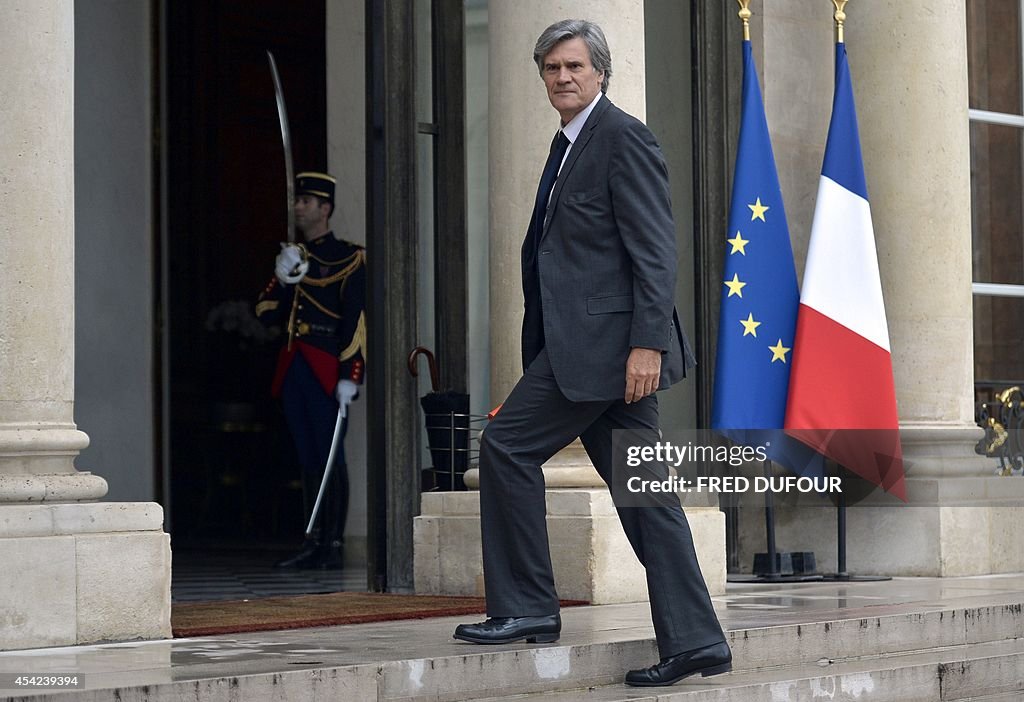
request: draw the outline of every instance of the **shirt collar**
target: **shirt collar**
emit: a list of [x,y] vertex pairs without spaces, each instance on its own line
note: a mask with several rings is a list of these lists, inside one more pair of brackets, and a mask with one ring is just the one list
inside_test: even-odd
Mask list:
[[319,246],[334,238],[332,230],[329,229],[328,231],[316,238],[312,240],[307,242],[308,245],[313,246]]
[[570,144],[574,144],[589,116],[600,99],[604,95],[600,90],[597,95],[591,103],[571,119],[569,123],[562,127],[562,131],[570,142]]

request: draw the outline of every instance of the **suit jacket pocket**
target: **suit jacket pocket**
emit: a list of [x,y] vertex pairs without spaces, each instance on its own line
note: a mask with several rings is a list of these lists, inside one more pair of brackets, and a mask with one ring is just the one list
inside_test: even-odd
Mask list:
[[632,293],[616,295],[596,296],[587,298],[587,308],[588,314],[593,315],[603,314],[617,312],[628,312],[633,310],[634,302]]
[[565,195],[564,202],[570,205],[585,203],[598,198],[605,192],[604,188],[596,188],[592,189],[570,192]]

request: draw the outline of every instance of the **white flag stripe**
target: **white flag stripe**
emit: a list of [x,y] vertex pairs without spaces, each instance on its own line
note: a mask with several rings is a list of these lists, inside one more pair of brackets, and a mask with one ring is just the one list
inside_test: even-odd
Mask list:
[[801,294],[801,302],[888,351],[890,347],[869,203],[863,198],[848,190],[826,176],[821,176]]

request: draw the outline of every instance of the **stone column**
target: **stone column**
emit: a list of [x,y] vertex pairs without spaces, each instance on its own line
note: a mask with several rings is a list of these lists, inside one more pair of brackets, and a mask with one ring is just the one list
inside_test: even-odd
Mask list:
[[89,439],[73,422],[74,262],[73,102],[74,4],[60,0],[0,0],[0,124],[0,324],[0,563],[0,592],[4,593],[5,625],[0,628],[0,649],[62,645],[103,640],[169,636],[170,551],[159,505],[145,503],[79,504],[104,497],[108,486],[102,478],[74,468],[73,461]]
[[[990,466],[972,452],[981,432],[974,424],[971,202],[966,26],[963,1],[951,0],[928,2],[926,12],[920,5],[892,0],[861,8],[850,2],[846,32],[860,121],[861,138],[889,325],[901,427],[910,477],[980,475]],[[894,81],[893,66],[903,78]]]
[[[522,375],[520,341],[523,307],[519,251],[530,219],[537,186],[549,143],[560,121],[549,101],[531,52],[542,30],[557,20],[581,16],[578,2],[526,0],[519,2],[492,2],[489,6],[490,73],[489,116],[491,398],[494,405],[507,395]],[[547,494],[548,525],[555,576],[560,596],[587,600],[596,604],[647,599],[644,573],[626,541],[606,487],[577,440],[544,465]],[[416,592],[460,594],[482,593],[479,530],[479,502],[477,493],[427,493],[423,495],[422,516],[416,519]],[[608,93],[616,105],[639,118],[646,118],[644,0],[608,0],[588,6],[584,17],[601,25],[611,49],[613,70]],[[703,572],[713,594],[725,591],[724,517],[717,507],[686,508]],[[467,486],[479,486],[475,469],[466,475]]]
[[5,203],[0,213],[0,297],[4,311],[0,318],[0,502],[97,499],[108,490],[103,478],[74,470],[73,459],[88,443],[88,436],[77,430],[73,421],[74,264],[73,133],[73,13],[71,5],[54,2],[7,2],[0,6],[3,21],[0,30],[0,94],[6,95],[0,114],[0,198]]
[[[327,112],[328,168],[344,186],[337,189],[335,209],[331,219],[333,229],[349,241],[366,245],[366,157],[365,102],[367,98],[365,52],[365,2],[361,0],[328,0],[326,7],[327,17]],[[347,562],[364,568],[367,552],[367,488],[365,480],[352,480],[350,484],[349,507],[345,531],[345,558]],[[365,475],[367,461],[367,404],[364,399],[349,406],[348,427],[345,442],[345,455],[350,475]]]
[[[973,422],[973,370],[969,145],[965,16],[962,3],[955,0],[929,2],[925,13],[920,6],[888,0],[868,5],[857,1],[847,4],[846,40],[855,91],[861,140],[888,321],[903,442],[910,476],[977,475],[988,467],[972,450],[981,433]],[[763,76],[765,107],[776,155],[799,272],[803,269],[830,114],[833,83],[834,36],[831,3],[814,0],[754,0],[754,47]]]
[[[541,32],[554,21],[580,15],[579,3],[528,0],[514,3],[494,2],[489,4],[491,90],[489,94],[490,145],[490,235],[491,395],[496,402],[507,395],[522,374],[520,339],[523,309],[520,260],[520,249],[530,219],[537,185],[550,142],[560,120],[547,98],[545,88],[532,57],[532,49]],[[645,73],[643,4],[642,0],[610,0],[588,6],[585,18],[597,22],[605,32],[611,49],[613,72],[607,94],[617,106],[643,120],[645,116]]]
[[[490,295],[491,331],[491,396],[495,403],[507,396],[522,374],[520,339],[523,312],[520,249],[530,219],[538,181],[550,141],[560,121],[550,104],[541,78],[532,59],[532,49],[541,32],[554,21],[580,15],[578,3],[531,0],[525,3],[490,3],[490,52],[491,90],[489,96],[490,142]],[[611,48],[613,72],[607,93],[617,106],[643,120],[646,114],[644,14],[641,0],[614,0],[589,6],[584,17],[601,25]],[[577,440],[543,467],[548,487],[596,487],[604,485]]]

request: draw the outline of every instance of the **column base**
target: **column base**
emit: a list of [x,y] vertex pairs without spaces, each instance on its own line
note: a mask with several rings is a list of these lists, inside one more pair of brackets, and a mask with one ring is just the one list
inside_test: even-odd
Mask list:
[[106,495],[108,488],[106,480],[100,476],[84,471],[77,471],[69,473],[45,474],[18,474],[14,475],[0,474],[0,504],[9,503],[13,504],[36,503],[59,503],[97,500]]
[[0,627],[0,650],[32,648],[139,639],[169,638],[170,634],[170,575],[171,555],[169,537],[162,529],[163,511],[156,503],[91,503],[73,504],[0,505],[0,561],[6,565],[0,571],[0,592],[4,593],[4,626]]
[[[648,599],[644,570],[636,558],[625,536],[607,489],[547,489],[547,522],[552,561],[559,597],[601,604],[643,601]],[[473,492],[423,493],[421,516],[414,519],[414,581],[417,594],[484,595],[480,529],[479,493]],[[725,516],[715,507],[685,507],[702,572],[712,596],[725,591]]]
[[74,460],[89,444],[89,438],[71,423],[21,422],[0,422],[0,474],[9,476],[24,475],[55,475],[75,473]]
[[[1024,521],[1024,480],[1017,477],[980,476],[976,477],[915,478],[907,476],[907,504],[884,494],[876,494],[847,507],[847,571],[862,574],[944,577],[1024,572],[1024,545],[1015,526]],[[779,550],[814,551],[819,570],[832,573],[837,567],[837,509],[829,499],[813,495],[775,494],[776,543]],[[754,553],[765,549],[763,495],[747,494],[740,499],[738,538],[742,572],[750,572]]]
[[984,430],[974,424],[934,423],[903,422],[900,426],[900,437],[903,449],[904,467],[907,476],[915,478],[964,477],[987,475],[994,473],[994,460],[975,452],[975,446],[984,436]]

